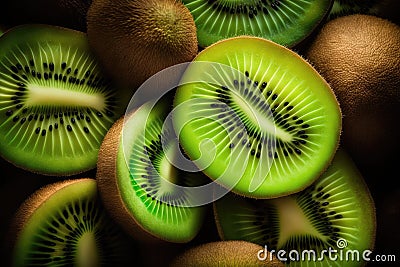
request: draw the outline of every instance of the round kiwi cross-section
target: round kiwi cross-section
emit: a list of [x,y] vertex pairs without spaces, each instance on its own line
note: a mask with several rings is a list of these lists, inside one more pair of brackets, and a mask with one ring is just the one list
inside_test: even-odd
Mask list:
[[332,6],[332,0],[252,0],[183,0],[183,2],[193,15],[196,25],[198,42],[201,47],[206,47],[220,40],[241,35],[249,35],[265,38],[286,46],[291,47],[297,44],[311,34],[316,27],[322,22]]
[[106,136],[100,150],[97,171],[97,178],[101,194],[104,200],[106,207],[118,222],[134,237],[146,242],[156,242],[162,240],[177,243],[183,243],[188,242],[196,236],[201,227],[203,221],[204,207],[199,206],[193,207],[193,197],[184,188],[200,185],[207,180],[201,172],[188,172],[175,167],[172,161],[180,152],[172,127],[163,124],[172,105],[169,96],[156,104],[152,102],[147,102],[132,113],[127,115],[116,122]]
[[35,172],[48,175],[70,175],[93,169],[96,165],[98,150],[105,134],[114,121],[124,112],[129,97],[123,97],[121,92],[116,89],[103,73],[99,67],[95,58],[88,47],[87,39],[84,33],[65,28],[47,25],[23,25],[12,29],[2,36],[0,42],[0,153],[5,159],[22,168]]
[[[365,262],[363,258],[364,252],[372,251],[375,239],[376,227],[375,205],[368,187],[351,159],[344,150],[339,149],[331,165],[327,170],[314,184],[299,193],[279,198],[267,200],[258,200],[239,197],[233,194],[228,195],[214,203],[214,210],[220,236],[225,240],[244,240],[268,247],[269,251],[285,250],[286,254],[282,254],[288,266],[362,266]],[[289,257],[290,250],[295,252]]]
[[174,103],[173,123],[182,147],[187,154],[206,175],[216,182],[238,194],[256,198],[272,198],[300,191],[317,179],[330,163],[338,144],[341,127],[341,112],[334,94],[323,78],[305,61],[292,51],[271,41],[255,37],[236,37],[221,41],[203,50],[188,67],[176,92]]
[[48,185],[38,190],[22,204],[15,216],[15,221],[12,226],[13,240],[12,266],[19,266],[23,267],[32,266],[78,266],[82,267],[97,266],[127,266],[132,258],[132,253],[135,249],[135,244],[132,240],[127,238],[105,211],[99,198],[96,181],[89,178],[80,178],[72,180],[67,180]]

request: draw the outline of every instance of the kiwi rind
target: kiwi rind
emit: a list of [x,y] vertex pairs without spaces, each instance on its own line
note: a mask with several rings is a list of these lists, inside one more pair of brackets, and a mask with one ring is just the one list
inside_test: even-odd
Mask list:
[[[229,38],[242,35],[250,35],[268,39],[285,46],[290,47],[294,47],[308,38],[321,23],[323,23],[333,4],[333,0],[316,1],[299,3],[292,1],[233,1],[215,1],[199,0],[195,1],[187,0],[182,1],[192,13],[196,24],[199,47],[204,48],[218,41]],[[234,10],[240,8],[240,12]]]
[[[154,101],[144,104],[118,120],[111,128],[104,139],[100,149],[96,178],[98,182],[100,193],[104,201],[106,207],[118,223],[134,238],[149,243],[155,243],[165,241],[175,243],[187,243],[195,237],[200,229],[202,224],[204,212],[204,207],[183,207],[173,202],[166,204],[168,200],[156,199],[147,193],[147,198],[144,189],[137,191],[140,184],[138,179],[142,179],[143,176],[136,173],[132,173],[128,164],[132,159],[131,153],[135,153],[133,142],[137,138],[141,140],[140,133],[147,123],[140,120],[152,120],[161,116],[165,116],[165,106],[159,109],[158,103],[153,110],[152,108]],[[148,203],[150,201],[156,205],[169,205],[165,208],[173,212],[177,209],[178,218],[182,215],[183,221],[171,218],[166,219],[156,216],[148,210],[144,202]],[[148,118],[146,114],[151,111]],[[141,149],[145,144],[140,144]],[[140,161],[139,157],[135,160]],[[160,179],[165,179],[159,176]]]
[[[344,149],[340,148],[337,152],[334,160],[326,172],[311,186],[303,191],[296,194],[270,200],[254,200],[231,194],[214,203],[214,213],[219,235],[222,240],[243,240],[267,246],[275,251],[282,249],[288,252],[293,249],[300,251],[307,249],[314,249],[317,253],[321,253],[319,246],[323,244],[339,251],[343,249],[343,255],[349,250],[358,250],[360,256],[363,251],[374,249],[376,233],[376,212],[374,200],[366,183],[353,161]],[[302,235],[298,229],[291,233],[286,233],[286,237],[281,237],[281,229],[293,226],[296,229],[298,225],[302,225],[298,219],[282,222],[278,219],[285,210],[279,211],[278,204],[301,199],[300,195],[315,194],[319,193],[319,206],[315,203],[308,203],[309,210],[302,210],[307,218],[317,218],[322,213],[326,215],[318,222],[313,222],[312,227],[319,228],[320,233],[324,232],[329,233],[331,240],[327,241],[308,233]],[[362,260],[348,261],[343,257],[343,261],[337,260],[338,266],[361,266],[366,263]],[[271,216],[263,218],[263,223],[256,222],[256,217],[267,211]],[[319,261],[317,266],[326,266],[333,263],[326,256],[323,261]],[[323,184],[334,189],[327,193],[320,189]],[[290,266],[302,266],[303,262],[286,262]],[[339,248],[337,242],[341,239],[346,242],[344,247]],[[336,223],[328,225],[322,222],[328,218]],[[336,203],[337,207],[329,206],[330,201]],[[314,206],[325,211],[313,210]],[[230,211],[226,210],[226,205],[232,207]],[[352,203],[345,203],[349,199],[353,199]],[[256,227],[265,227],[264,231]],[[246,234],[240,233],[241,228]],[[314,241],[306,242],[307,238]],[[331,227],[333,232],[327,231]],[[291,209],[290,215],[294,214]],[[255,231],[249,230],[254,227]]]
[[[51,25],[37,24],[28,24],[15,27],[7,31],[0,39],[1,50],[0,55],[2,61],[1,72],[2,79],[0,88],[2,101],[0,109],[2,120],[2,127],[13,131],[12,135],[4,133],[1,136],[0,154],[8,161],[21,168],[45,175],[64,176],[76,174],[95,168],[99,146],[108,128],[123,112],[129,96],[112,85],[99,67],[96,59],[90,51],[85,33],[70,29]],[[114,110],[91,109],[92,115],[81,105],[65,107],[65,96],[55,96],[62,105],[54,104],[51,99],[46,102],[46,106],[25,103],[34,88],[39,88],[36,99],[43,99],[43,90],[71,90],[87,94],[100,95],[105,100],[101,105]],[[18,141],[24,138],[28,138],[22,146]],[[92,72],[85,80],[86,69]],[[93,82],[89,85],[94,74],[93,79],[98,79],[98,83]],[[36,152],[31,146],[36,146]],[[38,141],[34,145],[32,140]],[[81,99],[86,102],[86,97]]]
[[[186,105],[182,110],[173,114],[173,123],[183,149],[191,159],[195,159],[200,169],[214,181],[240,195],[257,198],[272,198],[290,194],[303,189],[319,177],[328,166],[338,146],[341,129],[341,113],[339,105],[333,92],[330,87],[314,68],[297,54],[284,47],[266,39],[249,36],[240,36],[220,41],[201,51],[188,67],[175,94],[174,107],[176,108],[183,104],[198,100],[198,107],[194,108],[195,104]],[[313,156],[309,156],[310,164],[304,164],[305,172],[294,175],[297,179],[287,178],[292,174],[287,173],[283,179],[277,178],[281,174],[266,171],[261,174],[272,179],[267,179],[255,190],[250,192],[248,179],[241,179],[245,177],[255,177],[251,164],[251,157],[247,164],[244,156],[240,160],[240,164],[226,163],[231,156],[233,162],[239,158],[228,154],[230,150],[225,148],[229,146],[230,140],[236,140],[236,132],[228,133],[230,128],[222,123],[222,119],[216,118],[220,111],[213,106],[220,86],[225,90],[230,87],[234,88],[234,82],[223,80],[224,75],[229,76],[225,73],[239,73],[237,79],[239,80],[243,78],[259,82],[259,88],[264,78],[270,84],[269,77],[265,78],[263,70],[248,70],[257,74],[249,74],[259,77],[245,77],[245,68],[250,68],[259,64],[263,59],[265,67],[271,59],[273,66],[280,65],[284,69],[291,69],[286,72],[294,76],[310,78],[308,87],[315,88],[315,92],[319,101],[325,101],[315,108],[323,107],[328,109],[317,114],[330,114],[329,123],[323,132],[313,132],[328,138],[324,145],[318,144],[321,149]],[[224,156],[214,158],[206,163],[211,156],[202,154],[199,148],[207,131],[214,132],[214,136],[208,135],[216,145],[216,154],[228,151]],[[252,57],[253,63],[246,62],[249,66],[243,66],[239,63],[242,59]],[[267,85],[266,89],[260,89],[267,99],[268,90],[274,90],[274,85]],[[212,64],[222,65],[220,73],[207,73],[207,71],[220,68]],[[202,95],[203,91],[217,92],[213,95]],[[223,131],[215,133],[220,127],[225,127]],[[202,156],[206,158],[203,162],[197,160]],[[300,120],[304,127],[309,127],[304,121]],[[209,67],[205,66],[202,62],[210,62]],[[211,119],[201,121],[199,117]],[[288,173],[295,168],[288,167]],[[220,105],[224,100],[216,100]],[[269,157],[265,151],[264,159]],[[240,144],[236,143],[232,151]],[[320,164],[315,164],[317,160],[321,160]],[[269,101],[274,98],[271,93]],[[220,147],[218,147],[220,139],[222,139]],[[273,161],[271,169],[273,171],[274,165]],[[234,182],[238,183],[231,188]],[[244,170],[239,170],[244,165]],[[238,58],[232,58],[238,54]],[[276,57],[276,63],[272,58]],[[269,116],[266,112],[263,116]],[[212,84],[215,79],[216,85]],[[261,166],[268,166],[269,163]],[[226,135],[230,136],[224,139]]]
[[121,144],[120,136],[123,130],[124,122],[125,118],[123,117],[118,119],[110,129],[104,139],[99,151],[99,156],[97,166],[96,180],[98,181],[99,192],[102,197],[105,206],[110,213],[115,219],[124,229],[126,231],[139,240],[147,242],[158,242],[159,240],[152,235],[143,230],[139,225],[128,209],[120,196],[120,186],[116,181],[117,171],[116,162],[119,153],[117,147]]
[[[37,190],[24,201],[17,211],[10,227],[10,233],[9,237],[11,250],[10,266],[53,266],[57,257],[66,265],[87,263],[91,266],[98,263],[102,266],[124,266],[132,259],[128,251],[136,246],[133,241],[126,237],[108,216],[101,204],[98,194],[96,181],[91,178],[75,178],[77,179],[64,180],[48,184]],[[72,219],[72,214],[65,218],[65,222],[70,226],[63,231],[54,232],[63,223],[56,225],[50,222],[66,215],[60,215],[71,207],[71,203],[77,201],[89,201],[94,205],[86,210],[94,213],[82,214],[83,210]],[[87,254],[83,257],[78,249],[73,251],[67,249],[68,245],[77,246],[77,243],[70,242],[69,236],[78,237],[86,232],[93,234],[96,242],[95,249],[91,243],[91,248],[86,244],[81,247]],[[64,247],[60,253],[45,250],[41,251],[51,254],[49,258],[41,257],[40,247],[60,246]],[[34,240],[42,235],[46,236],[50,243],[36,244]],[[104,229],[111,226],[112,230]],[[74,257],[67,256],[70,252]],[[48,227],[54,230],[44,230]],[[108,251],[106,246],[113,249]],[[83,218],[83,222],[78,221]],[[100,235],[110,235],[105,237]],[[85,220],[89,221],[87,225]],[[105,241],[110,243],[101,243]],[[81,230],[77,231],[80,226]]]
[[128,0],[98,0],[92,2],[87,15],[87,31],[90,45],[105,69],[115,81],[127,90],[134,91],[151,76],[168,67],[181,63],[191,61],[198,52],[195,24],[189,10],[178,0],[138,0],[134,1]]
[[[264,247],[250,242],[238,240],[233,240],[229,241],[217,241],[201,244],[188,249],[175,258],[169,266],[172,267],[182,267],[193,266],[206,267],[229,266],[260,266],[281,267],[285,266],[282,262],[278,261],[275,256],[271,255],[267,250],[267,255],[265,255]],[[262,261],[257,258],[259,251],[263,251],[263,256],[265,256],[267,260]],[[272,257],[272,261],[268,260]]]

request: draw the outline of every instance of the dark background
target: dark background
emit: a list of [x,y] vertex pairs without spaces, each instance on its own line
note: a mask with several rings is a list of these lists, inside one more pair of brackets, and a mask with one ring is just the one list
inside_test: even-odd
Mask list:
[[[355,161],[368,185],[376,205],[377,221],[377,228],[374,255],[396,255],[396,262],[388,262],[382,263],[370,262],[367,266],[400,266],[400,187],[398,182],[400,176],[397,172],[398,162],[400,151],[394,151],[392,158],[383,165],[365,164]],[[13,215],[24,200],[41,186],[68,178],[63,177],[54,177],[35,174],[16,167],[0,158],[0,238],[2,259],[7,258],[8,254],[5,248],[7,244],[6,234],[10,226]],[[63,25],[81,30],[85,30],[84,14],[90,3],[90,0],[74,0],[70,1],[60,0],[53,1],[47,10],[37,8],[41,1],[8,1],[8,7],[0,6],[0,26],[6,25],[10,26],[30,22],[37,22]],[[190,243],[182,245],[177,244],[147,245],[142,245],[140,253],[148,257],[147,266],[166,266],[169,260],[184,249],[201,243],[218,240],[218,235],[213,218],[212,209],[209,209],[204,226],[197,237]],[[387,18],[400,25],[400,1],[395,0],[386,12]],[[88,177],[95,178],[95,169],[84,174],[68,177],[69,179]],[[62,17],[55,14],[48,16],[48,14],[59,7],[58,3],[61,3]],[[383,143],[391,140],[382,140]],[[373,155],[379,157],[382,155]],[[44,20],[47,16],[48,20]]]

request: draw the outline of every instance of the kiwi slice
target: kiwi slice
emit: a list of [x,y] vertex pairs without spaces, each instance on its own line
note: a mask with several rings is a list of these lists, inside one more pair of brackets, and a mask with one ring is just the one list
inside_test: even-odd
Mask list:
[[218,42],[202,51],[187,68],[175,95],[174,104],[173,123],[183,149],[199,168],[213,180],[236,193],[249,197],[262,198],[272,198],[296,192],[311,184],[328,166],[337,148],[341,126],[341,113],[334,94],[323,78],[305,61],[289,49],[265,39],[254,37],[243,36],[231,38]]
[[[376,230],[375,205],[366,183],[351,159],[344,150],[339,149],[331,165],[327,170],[315,183],[303,191],[289,196],[268,200],[258,200],[242,198],[235,195],[228,195],[214,203],[214,209],[219,232],[224,240],[239,239],[267,246],[270,252],[281,250],[287,251],[285,255],[290,266],[340,266],[359,266],[363,262],[362,253],[373,248]],[[304,250],[313,251],[310,258],[301,256]],[[292,258],[288,257],[291,250],[299,252],[300,259],[292,252]],[[330,258],[328,252],[325,256],[322,254],[331,250],[337,250]]]
[[96,165],[98,150],[105,134],[114,121],[124,112],[129,97],[123,96],[124,92],[118,91],[101,71],[95,58],[88,47],[87,39],[84,33],[65,28],[41,24],[19,26],[9,30],[0,38],[0,154],[7,160],[20,167],[31,171],[48,175],[70,175],[93,169]]
[[329,12],[333,1],[329,0],[306,0],[302,1],[290,0],[235,0],[231,1],[219,0],[183,0],[183,2],[193,15],[197,30],[197,36],[200,47],[205,47],[220,40],[241,35],[248,35],[262,37],[289,47],[293,47],[312,33],[315,28],[321,23]]
[[180,152],[172,126],[164,123],[172,105],[171,97],[165,97],[156,104],[152,101],[144,104],[130,114],[116,122],[106,136],[100,150],[97,171],[97,176],[100,192],[104,200],[106,207],[118,222],[134,237],[146,242],[163,240],[176,243],[183,243],[188,242],[196,236],[201,227],[204,216],[204,206],[191,207],[195,199],[183,188],[199,185],[206,179],[201,172],[189,172],[180,170],[173,165],[173,160]]
[[[174,259],[170,266],[171,267],[179,267],[196,266],[207,267],[228,266],[232,267],[237,266],[251,266],[255,267],[259,266],[272,267],[284,267],[283,263],[277,260],[275,256],[271,255],[268,251],[265,252],[262,246],[246,241],[234,240],[236,241],[217,241],[206,243],[190,248]],[[268,259],[269,260],[261,261],[258,256],[259,254]],[[263,254],[267,252],[267,256]]]
[[12,226],[13,230],[13,241],[12,266],[86,266],[128,266],[128,261],[135,248],[135,243],[126,237],[117,225],[111,219],[105,211],[99,198],[96,181],[89,178],[78,178],[71,180],[66,180],[50,184],[38,190],[21,205],[15,216],[15,221]]

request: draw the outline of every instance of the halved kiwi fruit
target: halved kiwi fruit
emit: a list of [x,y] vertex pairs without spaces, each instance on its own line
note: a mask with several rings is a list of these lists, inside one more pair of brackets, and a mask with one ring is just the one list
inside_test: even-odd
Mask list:
[[[269,253],[261,246],[250,242],[237,240],[238,241],[218,241],[206,243],[190,248],[174,259],[174,260],[170,265],[170,267],[186,267],[190,266],[207,267],[219,267],[224,266],[228,267],[241,266],[251,266],[255,267],[259,266],[272,267],[284,267],[283,263],[277,260],[275,256]],[[266,257],[265,261],[258,259],[260,254],[262,258]],[[263,254],[267,252],[267,256]]]
[[[214,203],[214,209],[220,236],[225,240],[244,240],[267,246],[270,252],[283,250],[289,266],[362,266],[364,251],[372,250],[374,245],[376,228],[375,206],[368,187],[352,161],[345,151],[339,149],[331,165],[327,170],[315,183],[303,191],[289,196],[268,200],[256,200],[242,197],[232,194],[226,196]],[[304,257],[304,251],[308,251]],[[290,254],[292,250],[297,251]]]
[[47,185],[38,190],[21,205],[16,214],[12,229],[13,250],[12,255],[12,266],[86,266],[128,266],[137,245],[131,240],[127,238],[105,211],[99,198],[96,181],[88,178],[79,178],[71,180],[66,180]]
[[205,47],[220,40],[241,35],[249,35],[265,38],[286,46],[291,47],[297,44],[311,34],[316,27],[321,23],[329,12],[333,1],[329,0],[307,0],[303,1],[289,0],[254,0],[252,1],[240,0],[227,1],[223,0],[183,0],[183,2],[191,12],[194,18],[196,25],[198,42],[201,47]]
[[271,41],[255,37],[243,36],[228,39],[218,42],[202,51],[187,68],[175,95],[174,104],[173,123],[183,149],[202,171],[218,183],[238,194],[256,198],[272,198],[300,191],[317,179],[330,163],[338,144],[341,127],[341,113],[334,94],[323,78],[305,61],[294,52]]
[[194,198],[179,186],[185,187],[199,185],[206,180],[201,172],[188,172],[178,169],[170,162],[180,151],[172,127],[164,123],[172,105],[171,97],[165,97],[157,103],[148,102],[116,122],[106,136],[100,150],[96,177],[98,181],[100,191],[106,206],[117,222],[121,224],[127,232],[131,233],[133,237],[148,242],[163,240],[176,243],[183,243],[188,242],[196,236],[202,225],[204,214],[204,207],[191,207]]
[[130,98],[115,88],[103,73],[88,46],[87,39],[84,33],[65,28],[48,25],[21,25],[9,30],[0,38],[0,153],[5,159],[22,168],[35,172],[48,175],[70,175],[93,169],[96,165],[98,151],[104,136],[115,120],[122,115]]

